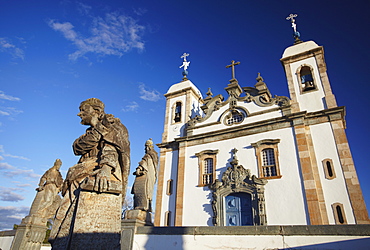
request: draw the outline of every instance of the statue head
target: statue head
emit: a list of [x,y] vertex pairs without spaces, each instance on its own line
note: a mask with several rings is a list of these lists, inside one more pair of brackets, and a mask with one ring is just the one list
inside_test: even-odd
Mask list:
[[62,161],[60,159],[56,159],[55,163],[54,161],[54,166],[53,167],[57,169],[58,170],[59,170],[62,164]]
[[150,139],[146,141],[145,146],[145,150],[147,151],[153,149],[154,147],[153,143],[152,138],[148,138]]
[[95,126],[98,121],[102,120],[103,116],[105,115],[104,108],[104,103],[99,100],[100,99],[94,98],[90,98],[80,103],[80,108],[79,106],[80,111],[77,115],[81,118],[81,124]]

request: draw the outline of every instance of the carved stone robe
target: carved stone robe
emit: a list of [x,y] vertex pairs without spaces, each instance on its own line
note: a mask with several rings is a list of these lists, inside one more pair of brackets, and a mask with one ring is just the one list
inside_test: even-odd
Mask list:
[[[114,249],[119,247],[119,235],[121,228],[121,210],[127,183],[130,161],[129,157],[130,151],[127,128],[119,121],[119,119],[107,114],[106,124],[99,123],[96,127],[91,127],[87,129],[85,134],[76,139],[73,145],[73,150],[76,155],[81,155],[79,162],[68,170],[66,181],[64,183],[62,193],[64,197],[57,212],[50,237],[52,243],[53,249],[62,249],[68,245],[74,249],[90,249],[102,247],[105,249]],[[98,170],[105,165],[111,166],[111,173],[108,191],[102,193],[94,191],[95,178]],[[106,241],[111,242],[111,245],[106,245]]]
[[131,193],[134,194],[134,209],[142,210],[147,211],[151,211],[151,201],[152,201],[154,185],[156,181],[157,177],[157,171],[158,159],[157,152],[154,151],[154,149],[150,149],[144,156],[140,162],[138,167],[140,170],[135,172],[139,172],[142,174],[136,174],[135,181]]

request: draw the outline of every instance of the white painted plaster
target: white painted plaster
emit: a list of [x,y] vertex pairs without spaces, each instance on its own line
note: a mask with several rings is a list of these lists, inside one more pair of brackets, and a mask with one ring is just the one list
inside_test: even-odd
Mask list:
[[0,249],[5,250],[9,250],[13,241],[14,237],[15,236],[4,236],[0,237]]
[[167,94],[173,93],[189,87],[193,88],[196,93],[203,99],[202,95],[198,88],[189,80],[187,80],[179,83],[175,84],[172,85],[167,92]]
[[[291,71],[293,82],[294,88],[299,105],[301,111],[305,111],[312,112],[322,110],[326,108],[324,98],[325,96],[322,83],[316,61],[314,57],[310,57],[293,63],[291,65]],[[305,92],[301,93],[300,86],[300,82],[297,74],[298,68],[303,65],[309,65],[312,67],[314,80],[317,90]]]
[[[185,120],[186,110],[185,112],[186,104],[186,98],[185,93],[184,95],[173,98],[170,99],[169,105],[170,105],[167,109],[169,113],[168,116],[169,118],[167,124],[167,141],[173,141],[175,137],[176,138],[183,136],[184,132],[185,124]],[[181,121],[175,123],[174,120],[174,110],[177,102],[181,102],[182,106],[181,109]]]
[[[332,211],[331,204],[335,203],[339,203],[343,204],[348,225],[349,224],[355,224],[355,220],[351,204],[349,198],[341,165],[337,150],[335,141],[332,129],[330,123],[324,123],[310,126],[313,143],[316,157],[321,181],[323,189],[326,207],[330,224],[335,224],[334,216]],[[324,168],[321,161],[328,158],[332,160],[336,178],[330,180],[325,178]]]
[[183,222],[183,226],[211,226],[213,213],[211,205],[212,198],[210,190],[206,187],[198,187],[199,177],[198,159],[195,154],[208,149],[213,150],[218,149],[216,171],[217,178],[220,179],[227,168],[231,159],[231,149],[238,148],[237,156],[240,164],[251,170],[251,174],[258,176],[257,161],[255,154],[255,150],[250,144],[265,139],[280,139],[279,148],[279,160],[282,177],[281,179],[270,179],[268,183],[265,187],[265,192],[267,219],[268,225],[303,225],[307,224],[305,207],[300,175],[299,170],[295,143],[293,133],[291,128],[272,131],[267,133],[254,135],[188,147],[186,151],[184,199]]
[[[212,116],[203,122],[196,124],[196,128],[193,131],[193,135],[198,135],[203,133],[207,133],[210,131],[215,131],[230,128],[233,126],[238,126],[243,125],[274,118],[282,117],[282,111],[274,111],[257,115],[252,114],[263,110],[266,111],[274,108],[279,106],[275,105],[269,107],[265,107],[262,109],[255,104],[253,103],[248,103],[238,102],[237,105],[239,107],[243,107],[253,116],[247,116],[241,123],[230,126],[225,125],[223,119],[229,107],[227,105],[212,113]],[[207,127],[206,125],[208,124],[213,124]],[[259,109],[254,108],[257,106]],[[197,126],[203,126],[198,128]],[[216,124],[216,122],[220,122]]]
[[288,249],[300,247],[304,249],[367,249],[370,244],[370,237],[362,236],[322,236],[318,235],[300,236],[265,235],[180,235],[135,235],[134,239],[133,250],[150,249],[192,250],[197,249],[281,249]]
[[[164,216],[166,211],[171,211],[171,217],[170,221],[171,225],[173,225],[176,202],[175,195],[176,197],[177,175],[177,174],[178,151],[171,151],[166,153],[166,158],[164,172],[163,186],[162,197],[160,217],[160,226],[164,226]],[[169,180],[172,179],[172,193],[171,195],[167,195],[166,190],[167,192],[167,181]],[[158,200],[155,201],[158,202]]]
[[319,47],[314,41],[309,41],[301,43],[289,47],[285,49],[284,54],[283,52],[282,58],[283,58],[299,54],[310,50]]

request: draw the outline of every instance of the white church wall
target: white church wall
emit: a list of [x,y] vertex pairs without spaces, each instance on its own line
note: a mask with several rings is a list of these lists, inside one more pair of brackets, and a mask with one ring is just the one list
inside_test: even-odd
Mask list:
[[368,249],[370,242],[370,237],[366,236],[329,235],[281,235],[277,234],[273,235],[221,235],[217,234],[211,235],[157,235],[135,234],[134,239],[133,250],[146,249],[165,249],[178,250],[209,249],[289,249],[293,248],[306,249]]
[[[184,124],[185,114],[184,110],[186,102],[186,100],[185,96],[181,96],[174,98],[170,99],[170,104],[168,112],[169,112],[168,117],[169,117],[167,125],[168,130],[167,131],[168,135],[167,136],[167,141],[172,141],[175,139],[173,138],[181,137],[183,134],[184,129],[185,125]],[[174,116],[174,109],[177,101],[182,103],[181,122],[176,123],[175,124],[173,114]]]
[[280,167],[281,179],[269,179],[267,184],[265,186],[265,198],[267,221],[268,225],[307,225],[307,215],[303,188],[301,180],[301,176],[295,140],[292,127],[269,132],[264,139],[270,138],[275,139],[280,139],[280,143],[278,144],[279,154],[278,159]]
[[[279,161],[282,175],[282,179],[270,179],[268,183],[265,187],[265,192],[267,219],[268,225],[307,224],[306,219],[306,215],[302,187],[300,183],[301,179],[297,165],[298,161],[296,151],[295,142],[291,128],[286,128],[265,133],[205,144],[188,147],[186,152],[185,185],[183,219],[183,226],[200,226],[213,225],[211,220],[213,215],[211,204],[212,199],[210,190],[206,187],[198,187],[199,179],[199,174],[198,159],[195,154],[207,149],[214,150],[218,149],[216,170],[216,176],[219,180],[227,168],[232,157],[231,149],[235,148],[238,149],[237,155],[240,165],[247,169],[251,169],[251,174],[258,176],[257,160],[255,154],[255,150],[250,144],[265,139],[280,139],[279,148]],[[295,204],[293,207],[289,204]]]
[[[348,224],[355,224],[355,219],[353,213],[352,208],[347,191],[344,176],[342,170],[341,165],[338,154],[335,144],[335,140],[333,134],[331,126],[329,123],[325,123],[321,124],[310,126],[313,143],[317,160],[318,167],[326,204],[326,207],[330,224],[335,224],[334,216],[331,205],[337,202],[343,204],[346,219]],[[324,168],[322,164],[322,160],[327,159],[332,159],[334,170],[336,177],[333,179],[329,179],[325,178]]]
[[[204,114],[203,110],[201,108],[202,104],[200,103],[199,102],[199,97],[195,96],[196,95],[191,95],[191,110],[190,117],[193,118],[197,115],[201,116],[201,118]],[[186,121],[188,121],[187,119]]]
[[[321,110],[326,108],[324,102],[324,98],[325,96],[318,68],[314,57],[309,57],[311,58],[304,59],[300,61],[295,62],[291,64],[291,71],[293,78],[294,87],[297,98],[301,111],[305,111],[312,112]],[[309,65],[313,68],[313,72],[314,81],[317,87],[317,90],[312,91],[301,94],[300,85],[297,73],[299,67],[303,65]]]
[[[169,151],[171,152],[166,152],[166,159],[164,171],[164,182],[161,207],[162,207],[161,212],[161,217],[160,226],[164,226],[164,222],[165,214],[166,211],[171,211],[171,217],[170,221],[173,222],[174,220],[174,213],[176,205],[175,201],[177,174],[178,151]],[[167,182],[168,180],[172,180],[172,194],[170,195],[167,194]]]
[[0,236],[0,249],[5,250],[9,250],[13,241],[14,237],[15,236]]

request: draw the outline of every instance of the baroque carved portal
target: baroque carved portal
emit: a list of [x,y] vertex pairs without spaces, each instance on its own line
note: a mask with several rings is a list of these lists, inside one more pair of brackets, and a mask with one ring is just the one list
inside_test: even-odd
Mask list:
[[[209,187],[213,192],[213,197],[212,206],[214,214],[213,219],[213,224],[216,226],[239,225],[267,225],[265,207],[264,186],[267,182],[267,180],[257,178],[255,175],[251,176],[249,169],[245,169],[242,165],[239,165],[236,155],[237,149],[232,149],[233,157],[230,163],[231,167],[228,167],[222,176],[221,181],[217,180]],[[228,202],[234,202],[230,198],[234,197],[241,200],[240,205],[245,207],[236,208],[236,210],[228,210]],[[238,222],[233,221],[235,217]],[[242,199],[251,199],[246,201]],[[230,216],[230,214],[234,214],[234,216]]]

